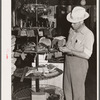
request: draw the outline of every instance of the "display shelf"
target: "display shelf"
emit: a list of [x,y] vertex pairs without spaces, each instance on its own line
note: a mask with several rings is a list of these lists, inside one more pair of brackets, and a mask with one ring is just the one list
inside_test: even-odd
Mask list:
[[[14,73],[14,76],[19,77],[24,79],[24,78],[36,80],[36,79],[43,80],[50,79],[58,76],[62,74],[63,72],[61,69],[57,68],[56,68],[54,72],[52,72],[45,74],[43,72],[32,74],[27,75],[29,76],[25,76],[28,71],[28,67],[27,69],[23,68],[17,68]],[[33,70],[34,70],[34,69],[33,68]],[[24,76],[23,77],[23,75],[24,75]]]
[[[46,28],[46,30],[51,28],[47,27],[25,27],[21,28],[19,27],[15,27],[17,28],[12,28],[12,31],[18,31],[18,35],[17,33],[16,38],[25,37],[33,37],[40,36],[41,37],[39,34],[40,29],[41,30],[45,30]],[[37,31],[37,32],[36,33],[36,31]],[[43,35],[42,34],[42,36],[43,36]]]
[[26,50],[24,51],[18,50],[15,51],[20,53],[24,52],[25,53],[31,53],[40,54],[44,54],[49,52],[45,50],[46,51],[38,51],[38,52],[34,50]]
[[[39,5],[41,4],[37,4],[37,0],[36,1],[36,3],[34,4],[30,4],[32,5],[32,9],[30,9],[35,11],[35,13],[33,12],[30,14],[35,14],[36,25],[35,27],[29,26],[31,27],[26,27],[22,25],[24,23],[21,23],[20,27],[14,27],[13,26],[12,31],[16,30],[20,31],[24,30],[26,31],[31,30],[35,30],[34,35],[36,42],[35,40],[36,44],[36,45],[34,50],[28,50],[30,51],[26,50],[16,50],[16,52],[23,53],[23,52],[25,53],[29,53],[33,54],[34,53],[36,54],[35,59],[36,62],[35,63],[36,69],[38,69],[40,61],[39,63],[39,54],[43,54],[52,52],[53,53],[57,51],[53,50],[55,51],[51,50],[38,51],[39,37],[39,30],[44,29],[50,29],[50,27],[40,27],[38,24],[38,17],[40,16],[38,12],[38,7],[39,9],[42,8],[40,7],[45,8],[43,4]],[[23,81],[24,78],[28,78],[33,79],[31,80],[36,82],[35,86],[36,88],[36,92],[39,92],[40,90],[40,85],[39,80],[43,80],[48,79],[59,76],[61,73],[62,75],[62,70],[61,70],[58,68],[55,69],[57,70],[53,73],[48,73],[47,76],[42,73],[41,72],[40,76],[35,75],[31,75],[26,77],[25,74],[27,71],[26,72],[27,67],[26,69],[16,69],[16,72],[15,70],[14,75],[17,77],[21,77],[21,81]],[[18,37],[22,37],[24,36],[20,36],[20,35],[20,34],[16,36]],[[24,11],[27,10],[24,6],[25,9],[23,9]],[[26,36],[27,38],[27,33]],[[18,47],[17,49],[19,49]]]
[[22,51],[21,49],[15,51],[19,53],[25,52],[23,53],[33,53],[37,54],[35,53],[39,54],[52,53],[58,52],[58,50],[51,50],[53,51],[49,50],[44,50],[40,51],[32,50],[26,50]]
[[19,27],[15,27],[11,29],[14,30],[24,30],[22,29],[30,30],[43,29],[49,29],[49,27],[25,27],[21,28]]

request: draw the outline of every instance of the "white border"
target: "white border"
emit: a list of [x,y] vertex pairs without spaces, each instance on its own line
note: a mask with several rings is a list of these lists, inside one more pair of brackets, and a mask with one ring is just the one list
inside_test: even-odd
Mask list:
[[[11,0],[2,0],[1,3],[2,8],[1,11],[2,18],[1,21],[1,32],[2,30],[1,39],[2,43],[1,44],[2,47],[1,52],[2,50],[1,55],[1,68],[2,66],[1,71],[1,100],[11,100],[11,80],[10,82],[11,78]],[[97,25],[97,100],[99,100],[99,0],[97,0],[97,20],[98,18]],[[6,57],[8,54],[8,59],[6,59]]]
[[[11,0],[2,0],[1,3],[2,8],[1,11],[2,12],[1,15],[2,15],[1,22],[1,27],[2,31],[1,38],[2,44],[1,42],[2,47],[1,51],[2,49],[1,58],[2,58],[1,63],[1,67],[2,65],[1,70],[2,75],[1,73],[2,76],[1,77],[2,82],[1,80],[1,100],[11,100],[11,80],[10,82],[11,78]],[[6,57],[8,54],[8,59],[6,59]]]

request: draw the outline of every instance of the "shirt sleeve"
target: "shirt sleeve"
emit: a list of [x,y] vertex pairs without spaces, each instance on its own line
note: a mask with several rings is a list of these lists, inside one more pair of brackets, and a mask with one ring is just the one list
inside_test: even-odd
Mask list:
[[88,35],[86,37],[84,45],[84,53],[88,55],[90,57],[93,51],[94,38],[94,36],[92,32],[88,33]]
[[68,38],[66,43],[66,47],[67,45],[68,47],[72,44],[70,44],[73,33],[72,27],[71,29],[70,27]]

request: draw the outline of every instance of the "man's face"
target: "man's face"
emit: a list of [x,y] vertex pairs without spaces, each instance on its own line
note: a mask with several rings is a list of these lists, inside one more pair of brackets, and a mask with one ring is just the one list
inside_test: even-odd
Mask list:
[[71,25],[75,31],[76,30],[77,30],[81,27],[82,23],[80,22],[76,22],[78,23],[72,23]]

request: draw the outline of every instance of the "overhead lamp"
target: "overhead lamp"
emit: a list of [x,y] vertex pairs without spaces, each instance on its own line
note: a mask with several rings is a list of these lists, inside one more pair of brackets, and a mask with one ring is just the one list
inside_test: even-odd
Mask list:
[[72,8],[72,6],[70,4],[67,8],[67,13],[71,12]]
[[83,6],[86,5],[86,0],[81,0],[80,4]]
[[42,10],[47,11],[47,9],[45,8]]

